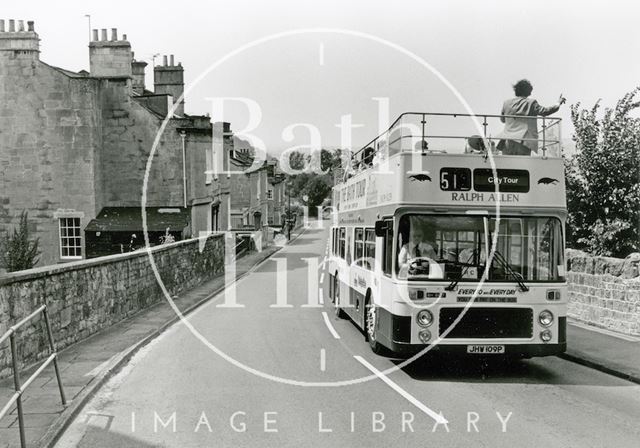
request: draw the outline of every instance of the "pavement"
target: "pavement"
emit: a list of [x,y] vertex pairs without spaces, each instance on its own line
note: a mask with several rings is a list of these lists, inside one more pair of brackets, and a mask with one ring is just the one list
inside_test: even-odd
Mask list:
[[[28,446],[50,446],[68,422],[72,420],[91,396],[98,389],[141,348],[178,320],[175,314],[164,298],[156,304],[121,322],[59,352],[59,364],[65,392],[68,403],[66,407],[62,406],[53,369],[48,368],[32,383],[23,396],[23,408],[25,419],[25,432]],[[225,287],[225,278],[221,275],[175,298],[176,307],[185,314],[197,308]],[[11,448],[20,446],[17,412],[15,408],[0,421],[0,448]],[[269,246],[259,253],[252,252],[239,258],[236,265],[236,279],[241,277],[282,248],[277,246]],[[14,392],[13,378],[0,379],[0,408],[6,403]],[[38,367],[34,366],[20,373],[23,383]],[[295,229],[299,236],[301,229]]]
[[620,335],[576,322],[569,322],[567,330],[568,346],[567,351],[561,357],[627,380],[640,384],[640,337],[631,337],[624,335]]
[[[632,383],[640,383],[640,341],[574,325],[568,327],[568,352],[561,357],[538,358],[507,366],[447,365],[407,366],[389,375],[390,384],[376,379],[376,373],[394,367],[393,361],[372,355],[362,335],[350,321],[333,318],[330,308],[308,306],[307,271],[310,257],[323,258],[328,230],[307,230],[277,254],[278,263],[260,263],[277,251],[274,247],[238,261],[237,302],[246,306],[240,309],[218,307],[225,280],[218,277],[181,296],[175,303],[187,314],[189,325],[175,324],[175,313],[163,302],[60,352],[63,383],[71,404],[64,410],[60,403],[53,371],[47,370],[23,396],[29,446],[84,447],[209,446],[387,446],[398,443],[439,444],[461,446],[635,446],[640,436],[640,388]],[[0,448],[19,446],[16,410],[0,422]],[[447,417],[447,430],[432,432],[434,421],[420,413],[428,408]],[[482,432],[469,431],[468,412],[480,415]],[[11,379],[0,382],[0,404],[12,394]],[[513,415],[507,434],[496,414]],[[286,263],[287,279],[279,278],[276,264]],[[282,288],[287,288],[290,303],[277,303]],[[405,415],[416,419],[405,434]],[[320,288],[328,289],[324,274],[320,274]],[[384,431],[375,420],[384,419]]]

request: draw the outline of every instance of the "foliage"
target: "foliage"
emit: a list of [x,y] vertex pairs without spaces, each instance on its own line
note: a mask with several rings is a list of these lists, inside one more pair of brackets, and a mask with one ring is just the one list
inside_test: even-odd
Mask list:
[[20,221],[18,227],[13,229],[13,233],[5,235],[0,244],[0,264],[9,272],[11,272],[33,268],[38,263],[40,254],[39,247],[39,238],[32,239],[30,233],[28,222],[28,213],[23,211],[20,217]]
[[606,108],[601,118],[598,113],[600,106],[599,101],[590,109],[580,109],[580,104],[572,105],[571,116],[575,130],[576,154],[565,162],[567,185],[567,200],[569,215],[567,223],[569,244],[597,255],[623,257],[640,249],[640,118],[631,116],[631,112],[640,108],[640,102],[634,101],[640,90],[638,87],[620,99],[614,109]]
[[[333,172],[341,164],[340,150],[331,151],[322,149],[320,153],[320,169],[327,172],[323,174],[315,173],[309,170],[297,175],[288,176],[288,186],[291,196],[298,199],[301,203],[309,207],[309,213],[315,215],[317,209],[330,194],[333,183]],[[297,170],[310,166],[311,156],[297,152],[293,152],[290,157],[290,163],[291,167]]]
[[170,244],[175,242],[175,238],[172,234],[168,233],[170,228],[168,226],[165,230],[165,234],[161,236],[160,236],[159,240],[161,245],[165,245]]

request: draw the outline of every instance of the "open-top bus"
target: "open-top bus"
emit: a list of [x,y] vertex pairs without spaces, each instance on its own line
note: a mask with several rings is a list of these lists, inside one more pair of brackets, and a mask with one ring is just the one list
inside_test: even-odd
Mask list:
[[[350,317],[364,332],[374,352],[412,355],[431,345],[433,351],[466,354],[500,354],[517,357],[547,356],[566,350],[566,290],[564,248],[564,227],[566,215],[564,172],[561,156],[560,120],[556,118],[530,118],[539,121],[540,135],[531,142],[518,142],[539,151],[531,156],[502,155],[496,149],[498,138],[491,137],[491,125],[501,126],[498,115],[405,113],[385,132],[353,155],[351,168],[333,190],[334,222],[332,226],[329,263],[329,294],[337,315]],[[471,124],[471,120],[481,120],[482,138]],[[436,125],[446,130],[435,132]]]

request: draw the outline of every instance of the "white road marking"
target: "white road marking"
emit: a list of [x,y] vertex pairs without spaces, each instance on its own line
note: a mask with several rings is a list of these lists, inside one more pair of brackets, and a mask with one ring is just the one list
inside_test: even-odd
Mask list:
[[324,301],[323,288],[320,287],[319,290],[319,295],[318,300],[319,304],[324,305]]
[[324,283],[324,272],[322,272],[319,280],[321,285],[322,284]]
[[324,348],[323,347],[320,351],[320,369],[323,373],[326,369],[326,352]]
[[322,314],[325,324],[335,339],[340,339],[339,335],[334,328],[331,323],[326,312],[323,311]]
[[441,412],[437,413],[429,408],[386,376],[362,357],[357,355],[353,357],[366,367],[379,378],[408,401],[440,424],[447,424],[448,422]]

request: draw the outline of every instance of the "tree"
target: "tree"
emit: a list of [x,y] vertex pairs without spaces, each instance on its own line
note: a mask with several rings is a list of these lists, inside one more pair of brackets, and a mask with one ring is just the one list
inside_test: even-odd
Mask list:
[[[313,216],[316,211],[316,207],[322,204],[325,199],[329,196],[333,183],[333,172],[341,163],[340,150],[333,151],[322,149],[320,153],[320,169],[327,172],[324,174],[319,174],[311,171],[291,176],[290,175],[288,180],[289,192],[291,196],[301,200],[304,204],[310,208],[310,212]],[[302,169],[310,160],[310,155],[297,152],[290,153],[290,165],[295,169]],[[303,200],[306,196],[307,200]]]
[[583,249],[596,255],[623,257],[640,249],[640,118],[631,117],[630,113],[640,107],[640,102],[635,100],[640,88],[636,88],[621,99],[613,109],[607,108],[600,119],[598,113],[600,106],[599,101],[590,109],[580,109],[580,103],[571,106],[571,117],[575,130],[576,154],[565,162],[567,183],[567,200],[569,215],[567,223],[568,241],[573,247]]
[[28,212],[22,211],[20,218],[20,222],[17,228],[14,228],[13,233],[5,235],[0,244],[0,263],[8,272],[12,272],[31,268],[35,266],[39,260],[40,251],[39,250],[39,238],[31,239],[28,224]]

